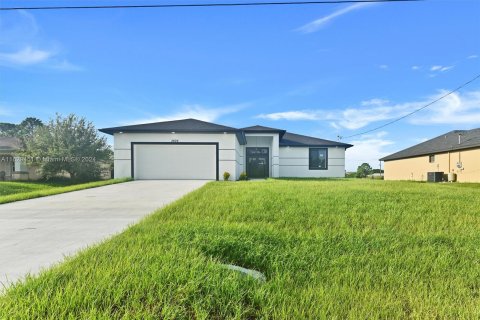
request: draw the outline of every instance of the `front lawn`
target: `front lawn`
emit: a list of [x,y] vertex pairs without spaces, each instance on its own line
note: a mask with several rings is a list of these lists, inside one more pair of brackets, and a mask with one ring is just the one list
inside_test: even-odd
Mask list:
[[[438,184],[360,180],[268,180],[236,183],[221,182],[211,183],[150,216],[121,234],[70,259],[64,263],[22,283],[10,287],[0,299],[0,319],[62,319],[66,318],[101,319],[222,319],[226,318],[323,319],[402,319],[407,318],[430,319],[479,319],[480,312],[480,185]],[[268,280],[263,283],[225,268],[220,264],[233,264],[263,272]]]
[[31,182],[9,181],[0,181],[0,204],[17,201],[35,198],[79,190],[107,185],[127,181],[130,179],[111,179],[109,180],[105,180],[86,183],[80,183],[76,184],[68,181],[68,180],[56,182]]
[[2,197],[13,194],[23,193],[30,192],[47,189],[59,186],[60,185],[41,182],[32,182],[10,181],[0,181],[0,197]]

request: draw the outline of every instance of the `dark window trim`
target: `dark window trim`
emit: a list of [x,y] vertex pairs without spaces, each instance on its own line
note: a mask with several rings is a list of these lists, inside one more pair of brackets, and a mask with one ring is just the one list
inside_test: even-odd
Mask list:
[[[308,168],[309,166],[309,170],[328,170],[328,148],[309,148],[309,152],[308,157],[309,163]],[[312,167],[311,164],[311,158],[310,153],[311,155],[311,150],[315,150],[317,149],[322,149],[326,151],[326,164],[325,168]]]
[[131,142],[131,178],[134,179],[134,146],[137,145],[214,145],[216,148],[216,180],[219,181],[219,143],[217,142]]
[[429,157],[428,160],[429,158],[429,163],[435,163],[435,155],[430,154],[428,157]]

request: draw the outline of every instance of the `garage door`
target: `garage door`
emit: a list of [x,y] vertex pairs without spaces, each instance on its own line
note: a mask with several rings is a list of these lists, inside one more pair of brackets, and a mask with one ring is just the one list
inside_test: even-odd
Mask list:
[[195,179],[204,180],[213,180],[217,179],[217,144],[149,144],[133,143],[133,149],[134,159],[133,166],[135,179],[176,179],[191,180]]

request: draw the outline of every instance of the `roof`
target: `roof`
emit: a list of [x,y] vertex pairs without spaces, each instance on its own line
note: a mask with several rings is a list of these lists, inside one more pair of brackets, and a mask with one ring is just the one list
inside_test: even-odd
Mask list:
[[0,152],[12,152],[17,151],[22,149],[22,143],[20,139],[13,137],[0,137]]
[[240,144],[246,144],[245,133],[278,133],[280,140],[280,147],[292,146],[293,147],[306,147],[310,146],[319,147],[324,147],[335,146],[348,148],[353,145],[301,135],[286,132],[286,130],[257,125],[240,129],[207,122],[194,119],[184,119],[182,120],[168,121],[107,128],[101,129],[99,131],[112,135],[116,133],[152,133],[156,132],[163,133],[178,132],[201,133],[217,133],[222,132],[235,133]]
[[259,125],[257,125],[253,126],[247,127],[240,129],[246,133],[279,133],[281,139],[286,132],[286,130],[268,127]]
[[129,132],[132,133],[151,133],[158,132],[162,133],[173,132],[206,133],[217,133],[224,132],[235,133],[240,144],[245,144],[246,142],[245,136],[241,130],[231,127],[208,122],[190,118],[188,119],[176,120],[134,125],[115,127],[100,129],[98,131],[109,134]]
[[287,147],[285,146],[294,147],[303,147],[307,146],[314,147],[335,147],[333,146],[341,147],[345,147],[346,149],[354,145],[334,141],[317,138],[309,136],[302,135],[286,132],[282,139],[280,141],[280,147]]
[[442,135],[400,151],[382,158],[379,160],[384,161],[395,160],[419,156],[432,154],[480,147],[480,128],[469,130],[454,130]]
[[238,129],[231,127],[216,124],[189,118],[191,119],[187,119],[141,124],[115,127],[100,129],[99,131],[109,134],[112,134],[122,132],[145,132],[143,133],[152,132],[199,132],[197,133],[206,132],[236,132]]

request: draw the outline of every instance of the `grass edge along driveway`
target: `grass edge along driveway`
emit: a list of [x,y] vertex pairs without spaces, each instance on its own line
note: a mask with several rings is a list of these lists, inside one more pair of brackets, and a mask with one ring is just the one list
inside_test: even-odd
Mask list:
[[[75,191],[91,188],[99,187],[113,184],[126,182],[132,180],[128,178],[123,179],[113,179],[90,182],[70,185],[66,186],[48,186],[42,187],[37,190],[24,192],[14,193],[0,196],[0,205],[3,204],[18,201],[25,200],[42,197]],[[14,182],[8,181],[6,182],[2,182],[2,186],[8,188],[8,184],[14,184],[18,183],[25,184],[29,184],[30,182]],[[36,182],[31,182],[34,185],[42,185]]]
[[[242,183],[216,182],[210,183],[151,215],[122,233],[69,259],[64,263],[9,288],[4,296],[0,296],[0,318],[180,319],[402,319],[407,318],[430,319],[478,319],[480,315],[480,234],[480,185],[412,183],[362,180],[300,181],[267,180]],[[222,262],[262,271],[268,280],[262,283],[221,267]]]

